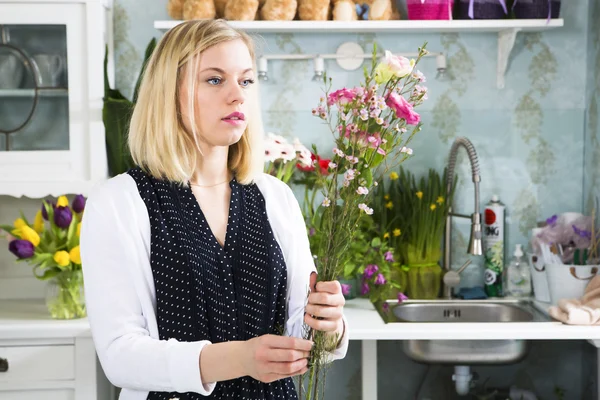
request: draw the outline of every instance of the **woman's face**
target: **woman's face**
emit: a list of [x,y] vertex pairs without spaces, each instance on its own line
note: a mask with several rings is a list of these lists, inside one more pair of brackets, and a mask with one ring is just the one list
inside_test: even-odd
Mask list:
[[188,84],[188,72],[184,70],[180,90],[180,104],[183,122],[187,131],[192,132],[189,116],[190,112],[188,104],[189,96],[194,96],[195,110],[194,116],[199,142],[209,146],[228,146],[239,141],[248,124],[249,108],[246,101],[250,87],[254,82],[253,62],[246,44],[241,40],[233,40],[210,47],[200,54],[196,63],[196,69],[192,73],[192,78],[196,80],[195,93],[189,93]]

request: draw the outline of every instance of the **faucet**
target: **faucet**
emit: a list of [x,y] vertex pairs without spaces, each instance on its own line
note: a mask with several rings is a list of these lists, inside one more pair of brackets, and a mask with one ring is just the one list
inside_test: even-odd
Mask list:
[[451,146],[447,170],[446,200],[451,198],[454,185],[454,174],[458,151],[461,146],[466,149],[472,169],[472,180],[475,188],[474,211],[471,215],[458,214],[453,212],[453,201],[450,202],[448,212],[446,219],[444,241],[444,256],[443,267],[445,271],[443,282],[443,298],[452,299],[452,287],[457,286],[460,280],[459,275],[470,262],[470,260],[455,273],[448,274],[451,270],[451,239],[452,217],[458,217],[471,219],[471,231],[468,249],[468,254],[477,255],[483,255],[482,244],[482,232],[480,208],[479,183],[481,179],[480,174],[478,158],[473,144],[466,137],[458,137]]

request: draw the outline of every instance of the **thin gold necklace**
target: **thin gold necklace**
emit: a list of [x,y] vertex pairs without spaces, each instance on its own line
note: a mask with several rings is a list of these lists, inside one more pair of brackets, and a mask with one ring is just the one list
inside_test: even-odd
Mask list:
[[194,184],[190,183],[190,186],[203,187],[205,188],[217,186],[228,182],[230,181],[230,179],[226,180],[226,181],[210,185],[204,185]]

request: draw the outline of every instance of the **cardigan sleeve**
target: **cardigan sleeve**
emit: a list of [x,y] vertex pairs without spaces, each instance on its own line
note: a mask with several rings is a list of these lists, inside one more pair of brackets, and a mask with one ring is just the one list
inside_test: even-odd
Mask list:
[[[289,335],[297,337],[304,337],[304,318],[305,310],[308,300],[310,274],[317,272],[311,251],[305,221],[299,203],[290,188],[285,184],[286,202],[289,213],[285,213],[292,230],[291,235],[287,236],[289,251],[286,261],[287,267],[292,269],[288,285],[288,318],[286,326]],[[329,361],[344,358],[347,352],[349,340],[347,319],[343,316],[344,326],[344,333],[337,348],[329,354]]]
[[149,222],[140,217],[140,206],[146,209],[137,192],[127,194],[127,176],[120,176],[110,180],[92,194],[88,199],[82,224],[80,241],[86,303],[92,335],[100,362],[107,377],[113,385],[122,388],[144,391],[193,392],[209,396],[215,387],[215,383],[203,384],[200,372],[200,352],[209,341],[181,342],[174,339],[162,340],[151,337],[136,289],[148,284],[139,271],[144,268],[149,268],[149,243],[150,229]]

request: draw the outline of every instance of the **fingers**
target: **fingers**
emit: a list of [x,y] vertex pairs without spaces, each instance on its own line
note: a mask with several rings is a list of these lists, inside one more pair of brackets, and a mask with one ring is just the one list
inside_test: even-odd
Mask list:
[[309,287],[311,292],[312,292],[316,291],[317,277],[317,273],[316,272],[312,272],[309,279]]
[[308,367],[308,359],[303,359],[292,362],[271,362],[267,364],[267,370],[272,374],[288,376],[297,374],[304,369]]
[[337,294],[333,294],[325,292],[314,292],[309,295],[308,300],[308,304],[315,304],[329,306],[345,306],[345,300],[341,292]]
[[270,348],[285,349],[290,349],[307,352],[311,351],[314,342],[308,340],[292,337],[273,335],[264,335],[265,344]]
[[319,292],[326,292],[331,294],[335,294],[342,293],[341,286],[341,284],[337,281],[321,281],[323,282],[318,282],[316,285],[316,291]]
[[326,320],[317,319],[313,318],[310,314],[305,314],[304,318],[304,322],[312,328],[316,330],[327,332],[332,332],[336,331],[338,326],[338,322],[334,320],[330,320],[324,319]]
[[269,357],[269,361],[274,362],[295,362],[299,360],[306,359],[310,356],[310,352],[308,351],[289,350],[279,349],[271,349]]
[[339,319],[343,317],[343,312],[341,307],[333,306],[325,306],[314,304],[307,304],[305,311],[316,318],[333,319]]

